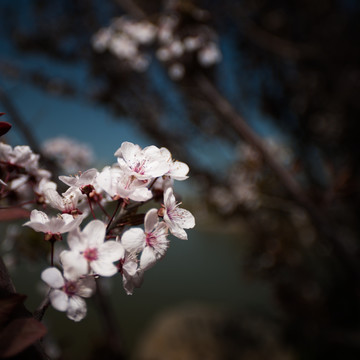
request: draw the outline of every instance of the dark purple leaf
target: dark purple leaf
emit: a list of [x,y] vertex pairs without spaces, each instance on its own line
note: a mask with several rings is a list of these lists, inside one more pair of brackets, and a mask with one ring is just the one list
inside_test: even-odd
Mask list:
[[[0,122],[0,136],[4,135],[5,134],[11,129],[12,125],[7,122]],[[5,113],[0,113],[3,114]]]
[[0,333],[0,357],[8,357],[13,356],[19,353],[34,343],[39,340],[45,335],[47,331],[45,326],[41,323],[33,318],[19,318],[11,321]]

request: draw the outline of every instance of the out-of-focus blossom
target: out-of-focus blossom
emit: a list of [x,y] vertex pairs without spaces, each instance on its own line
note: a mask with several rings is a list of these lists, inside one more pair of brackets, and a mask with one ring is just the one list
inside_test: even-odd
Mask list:
[[171,65],[168,70],[169,75],[172,80],[180,80],[184,77],[185,73],[185,67],[180,63],[175,63]]
[[71,173],[76,172],[90,166],[94,159],[93,152],[91,148],[87,145],[71,139],[64,137],[57,137],[52,139],[46,140],[42,146],[43,152],[50,158],[54,159],[59,166],[67,173]]
[[[185,76],[187,67],[193,60],[197,58],[199,64],[204,67],[210,67],[221,61],[222,55],[217,43],[217,37],[215,31],[208,26],[204,25],[203,22],[208,15],[204,16],[199,14],[209,14],[199,9],[192,14],[196,20],[194,24],[190,23],[182,23],[182,15],[180,12],[172,15],[160,15],[156,23],[151,23],[145,20],[138,21],[126,16],[115,18],[107,28],[101,28],[93,37],[92,42],[94,50],[98,52],[103,52],[107,49],[118,58],[126,69],[130,68],[139,72],[145,71],[148,67],[151,52],[146,49],[155,48],[155,53],[158,60],[165,63],[170,78],[175,81],[181,79]],[[188,56],[193,54],[196,56]]]
[[200,49],[198,53],[198,60],[201,65],[205,67],[209,67],[221,61],[222,57],[221,53],[218,47],[215,43],[210,43]]
[[38,168],[39,155],[33,153],[29,146],[15,146],[13,149],[9,144],[0,143],[0,161],[4,164],[15,167],[20,167],[25,169],[29,173],[37,172]]

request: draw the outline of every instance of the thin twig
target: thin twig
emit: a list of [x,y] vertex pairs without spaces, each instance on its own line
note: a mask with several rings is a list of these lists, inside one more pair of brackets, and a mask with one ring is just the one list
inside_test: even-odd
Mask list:
[[101,284],[102,280],[101,278],[97,278],[96,281],[97,290],[95,294],[95,299],[101,311],[101,319],[103,320],[103,324],[105,332],[105,337],[108,343],[108,347],[112,354],[116,356],[116,359],[123,360],[125,359],[122,347],[123,347],[122,343],[119,329],[118,325],[116,321],[115,312],[112,308],[109,300],[105,293],[105,291]]
[[41,321],[46,311],[50,304],[49,295],[50,294],[47,294],[37,309],[35,310],[33,315],[36,320]]
[[106,229],[106,234],[108,234],[108,233],[111,229],[110,227],[112,223],[114,218],[115,218],[116,214],[118,211],[120,206],[123,201],[123,199],[119,199],[117,203],[117,205],[111,217],[111,218],[108,223]]
[[320,233],[331,243],[342,262],[344,267],[348,269],[350,275],[356,278],[360,282],[360,269],[358,264],[352,253],[345,248],[336,230],[331,222],[310,199],[286,168],[282,166],[269,150],[263,141],[250,127],[242,116],[238,114],[229,102],[221,94],[213,84],[204,76],[199,75],[195,80],[203,97],[212,105],[214,109],[221,117],[235,132],[258,152],[273,171],[289,193],[296,202],[307,211],[314,225]]

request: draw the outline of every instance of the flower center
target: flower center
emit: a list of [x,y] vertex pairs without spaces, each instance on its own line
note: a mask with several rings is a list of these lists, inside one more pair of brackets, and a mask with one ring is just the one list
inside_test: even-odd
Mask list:
[[144,167],[145,161],[140,162],[142,163],[139,162],[138,161],[133,169],[133,171],[141,175],[144,175],[145,172]]
[[147,245],[153,247],[154,247],[154,246],[157,242],[157,237],[151,232],[146,234],[146,238],[145,240]]
[[77,287],[75,282],[71,281],[67,281],[63,287],[63,290],[67,295],[72,296],[76,294]]
[[83,256],[84,256],[86,260],[90,262],[98,259],[98,250],[95,248],[88,248],[83,252]]

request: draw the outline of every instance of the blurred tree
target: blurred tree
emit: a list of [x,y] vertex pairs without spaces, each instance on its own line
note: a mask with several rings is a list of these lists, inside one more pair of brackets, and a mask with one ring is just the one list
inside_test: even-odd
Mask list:
[[[252,256],[249,260],[249,270],[266,277],[272,282],[286,315],[284,322],[284,336],[303,358],[355,359],[359,357],[360,316],[359,287],[359,180],[358,121],[360,110],[359,92],[360,82],[359,16],[360,4],[354,0],[288,1],[253,0],[193,1],[67,0],[60,2],[34,0],[23,4],[21,11],[8,0],[0,5],[5,18],[2,27],[24,54],[40,53],[65,62],[83,63],[92,71],[92,81],[86,89],[40,70],[27,70],[1,59],[0,70],[4,76],[17,76],[48,91],[67,96],[77,94],[96,101],[113,110],[119,117],[134,120],[159,145],[168,147],[178,157],[189,164],[194,178],[198,180],[209,205],[226,221],[236,220],[239,216],[245,218],[253,234]],[[267,143],[258,133],[269,135],[268,124],[281,130],[285,145]],[[224,149],[230,152],[232,165],[224,170],[222,155]]]

